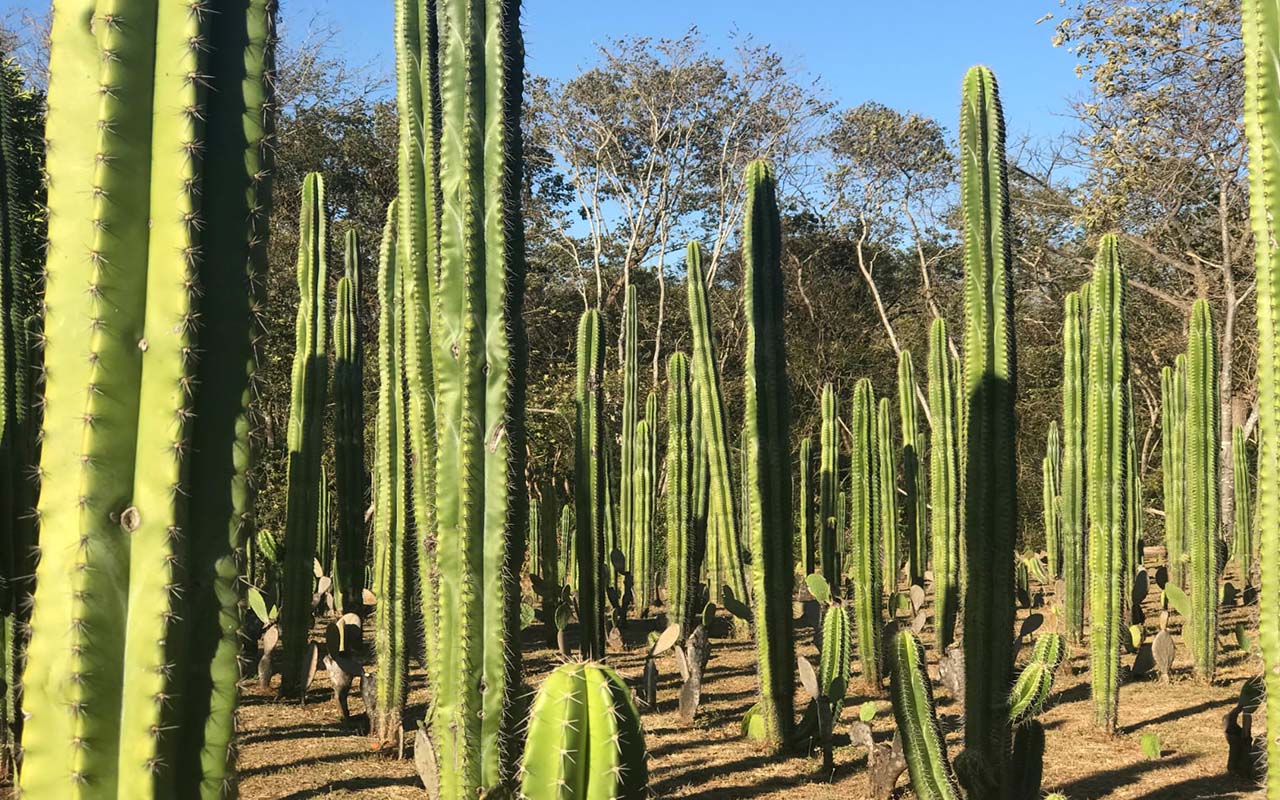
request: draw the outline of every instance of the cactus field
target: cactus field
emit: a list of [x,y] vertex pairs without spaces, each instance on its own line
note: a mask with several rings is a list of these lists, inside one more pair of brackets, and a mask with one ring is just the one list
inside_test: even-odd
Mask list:
[[[0,797],[27,800],[268,800],[325,797],[535,800],[866,798],[873,800],[1280,800],[1280,230],[1280,0],[1062,0],[1043,18],[1087,90],[1061,138],[1022,133],[1026,82],[988,31],[994,66],[935,67],[951,112],[945,124],[872,101],[846,109],[781,52],[736,28],[719,50],[695,26],[680,38],[610,37],[572,79],[539,72],[550,3],[512,0],[371,0],[387,31],[369,67],[353,66],[345,31],[297,33],[305,0],[22,0],[0,19]],[[864,9],[867,25],[903,9]]]

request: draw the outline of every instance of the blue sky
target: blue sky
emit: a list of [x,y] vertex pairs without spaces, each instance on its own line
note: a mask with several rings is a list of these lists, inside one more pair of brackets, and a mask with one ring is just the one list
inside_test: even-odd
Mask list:
[[[553,77],[565,77],[592,60],[596,45],[612,35],[677,36],[696,24],[713,43],[723,43],[733,31],[752,34],[757,40],[774,45],[794,63],[821,77],[832,99],[850,106],[869,99],[935,117],[952,129],[958,112],[959,84],[966,67],[984,62],[994,68],[1000,80],[1011,135],[1052,136],[1072,127],[1065,117],[1067,99],[1083,92],[1082,82],[1075,78],[1071,53],[1050,46],[1054,21],[1035,24],[1045,14],[1062,12],[1058,0],[985,0],[981,3],[959,3],[948,0],[740,0],[645,0],[639,3],[604,0],[523,0],[529,69]],[[313,18],[343,28],[341,42],[349,57],[391,73],[392,0],[281,0],[287,36],[299,36]],[[16,0],[16,6],[44,10],[47,0]]]

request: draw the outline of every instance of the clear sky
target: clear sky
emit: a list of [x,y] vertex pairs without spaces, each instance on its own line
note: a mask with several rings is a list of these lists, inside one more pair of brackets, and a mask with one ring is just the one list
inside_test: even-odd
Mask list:
[[[1053,135],[1071,127],[1064,115],[1068,98],[1083,92],[1070,52],[1052,47],[1053,20],[1036,24],[1043,15],[1062,12],[1058,0],[983,0],[977,3],[948,0],[677,0],[523,0],[523,13],[529,69],[540,74],[564,78],[592,60],[595,46],[611,35],[678,36],[694,24],[713,42],[724,42],[733,31],[752,34],[757,40],[772,44],[793,62],[821,77],[833,101],[850,105],[869,100],[935,117],[952,129],[958,112],[959,84],[966,67],[984,62],[997,71],[1011,134]],[[287,37],[299,35],[314,18],[344,28],[342,43],[351,58],[391,72],[392,0],[281,0]],[[47,9],[47,0],[0,0],[0,5]]]

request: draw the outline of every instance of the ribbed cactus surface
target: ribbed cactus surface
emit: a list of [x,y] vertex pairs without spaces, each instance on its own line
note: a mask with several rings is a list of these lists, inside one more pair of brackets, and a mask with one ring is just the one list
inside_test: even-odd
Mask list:
[[879,483],[877,464],[877,415],[873,389],[869,379],[863,378],[855,384],[850,417],[851,443],[849,503],[850,546],[848,576],[853,588],[853,611],[857,626],[858,653],[863,681],[873,690],[879,690],[882,674],[881,630],[883,623],[882,573],[879,536],[880,518],[878,509]]
[[24,690],[26,721],[21,791],[29,797],[218,797],[231,792],[240,604],[237,561],[250,497],[244,475],[249,463],[247,398],[252,366],[254,295],[264,262],[269,171],[268,148],[273,4],[248,1],[214,14],[194,14],[186,3],[58,1],[52,14],[47,138],[59,156],[50,160],[45,337],[46,374],[39,512],[42,540]]
[[876,469],[878,530],[881,543],[882,586],[888,594],[896,592],[898,575],[902,563],[899,544],[897,479],[897,461],[894,443],[891,405],[888,398],[880,398],[877,409],[876,443],[877,449]]
[[1129,416],[1127,407],[1128,363],[1125,333],[1125,272],[1115,235],[1103,236],[1093,270],[1090,313],[1088,398],[1087,403],[1088,458],[1089,576],[1091,683],[1095,722],[1112,733],[1117,725],[1120,673],[1119,669],[1126,566],[1126,520],[1130,485],[1126,470],[1128,459]]
[[801,559],[801,575],[813,574],[817,566],[815,539],[816,508],[814,494],[814,461],[812,449],[812,437],[805,436],[801,441],[799,447],[797,485],[797,521],[796,525],[797,541],[797,550]]
[[820,543],[822,574],[831,587],[841,586],[843,545],[842,537],[837,534],[837,505],[840,492],[840,438],[838,400],[834,386],[825,383],[821,395],[821,411],[818,518],[818,532]]
[[637,574],[637,518],[635,481],[637,472],[637,438],[636,431],[639,417],[638,340],[638,309],[636,287],[628,283],[625,292],[623,316],[622,357],[623,373],[623,393],[621,423],[620,462],[617,472],[619,484],[618,499],[619,514],[616,546],[625,558],[625,569],[631,572],[636,583],[637,597],[639,596],[640,579]]
[[367,481],[364,464],[364,415],[363,376],[364,358],[359,319],[361,251],[356,231],[350,230],[344,240],[344,273],[338,284],[334,328],[334,414],[336,501],[336,540],[334,574],[335,599],[339,611],[361,613],[366,561],[366,542],[364,516],[367,500]]
[[1175,358],[1175,368],[1164,367],[1162,371],[1162,456],[1165,522],[1165,540],[1167,552],[1169,580],[1179,587],[1185,587],[1186,559],[1186,463],[1185,459],[1186,431],[1186,355],[1181,353]]
[[1084,629],[1086,544],[1085,529],[1085,441],[1086,407],[1085,392],[1087,364],[1083,310],[1080,293],[1069,293],[1065,301],[1063,340],[1064,363],[1063,370],[1063,446],[1061,504],[1062,572],[1065,594],[1064,602],[1067,632],[1073,642],[1082,642]]
[[1186,637],[1197,676],[1210,682],[1214,678],[1217,646],[1218,589],[1219,496],[1218,492],[1219,460],[1218,356],[1213,320],[1207,301],[1199,300],[1193,306],[1188,337],[1186,391],[1186,476],[1187,482],[1185,528],[1190,561],[1188,585],[1191,613]]
[[1250,478],[1251,473],[1248,444],[1242,427],[1236,424],[1233,428],[1232,447],[1234,496],[1233,542],[1232,553],[1240,574],[1240,579],[1247,587],[1252,581],[1253,553],[1254,548],[1253,531],[1253,502]]
[[577,348],[575,463],[575,520],[576,526],[574,555],[577,562],[578,615],[581,627],[581,648],[584,658],[603,658],[605,634],[606,540],[607,495],[603,425],[603,398],[604,342],[599,312],[591,308],[583,314],[579,324]]
[[1042,461],[1042,515],[1049,572],[1051,579],[1060,576],[1062,553],[1060,518],[1061,476],[1061,441],[1057,421],[1053,420],[1050,425],[1046,438],[1045,456]]
[[898,398],[902,453],[901,457],[904,492],[902,517],[905,536],[909,579],[912,584],[922,585],[925,571],[929,562],[928,501],[924,459],[926,450],[926,443],[918,418],[917,385],[911,352],[905,349],[900,356],[898,368]]
[[530,710],[525,749],[520,768],[520,796],[529,800],[562,800],[579,797],[583,800],[643,800],[649,796],[647,761],[642,725],[629,688],[620,676],[609,667],[596,663],[571,663],[558,666],[539,688]]
[[694,460],[692,426],[693,409],[689,362],[686,354],[677,352],[669,357],[667,367],[667,413],[668,417],[666,459],[666,576],[668,617],[671,624],[679,624],[684,633],[691,632],[690,622],[693,614],[693,595],[697,582],[694,533]]
[[913,791],[920,800],[960,800],[962,795],[949,760],[944,737],[937,720],[925,653],[922,644],[909,631],[900,631],[893,636],[891,660],[892,667],[891,692],[894,715],[898,728]]
[[932,423],[929,448],[931,509],[930,526],[933,572],[934,618],[939,653],[943,652],[953,642],[960,598],[960,512],[958,419],[956,377],[952,370],[952,361],[947,350],[947,330],[945,321],[939,318],[931,324],[928,360],[928,391]]

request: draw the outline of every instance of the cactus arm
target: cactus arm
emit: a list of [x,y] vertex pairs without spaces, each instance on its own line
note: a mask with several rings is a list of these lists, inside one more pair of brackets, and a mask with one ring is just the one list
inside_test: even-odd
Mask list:
[[[1275,227],[1280,215],[1280,40],[1280,9],[1273,0],[1245,0],[1242,12],[1245,66],[1245,125],[1249,147],[1250,214],[1253,231],[1257,285],[1258,363],[1259,401],[1257,510],[1259,535],[1260,605],[1259,641],[1265,665],[1264,675],[1268,696],[1280,697],[1280,371],[1277,367],[1280,318],[1280,240]],[[1280,799],[1280,769],[1270,769],[1266,778],[1267,797]],[[1280,731],[1280,703],[1268,703],[1267,710],[1267,731]],[[1269,764],[1280,764],[1280,737],[1271,735],[1267,745]]]
[[873,388],[869,379],[863,377],[855,385],[851,411],[850,509],[849,520],[851,531],[849,577],[853,586],[853,600],[863,681],[871,691],[878,690],[881,682],[881,632],[883,621],[879,531],[880,523],[877,506],[879,480],[876,467],[877,453],[877,423]]
[[1013,627],[1013,553],[1017,536],[1017,475],[1015,459],[1016,348],[1013,318],[1010,239],[1005,235],[1010,223],[1004,148],[1004,124],[994,75],[984,67],[973,67],[965,78],[961,122],[962,203],[965,222],[965,291],[964,422],[965,564],[982,572],[982,580],[965,579],[964,617],[966,668],[966,744],[999,773],[1010,738],[1002,710],[1013,662],[1010,632]]
[[935,610],[934,614],[939,654],[943,653],[953,640],[959,607],[960,554],[959,528],[958,445],[956,425],[956,392],[951,361],[947,349],[947,333],[945,321],[938,317],[931,325],[928,359],[928,373],[931,427],[930,453],[931,533]]
[[678,351],[669,357],[667,374],[668,384],[667,406],[668,418],[668,433],[666,459],[667,604],[670,624],[680,624],[682,631],[690,631],[689,623],[692,613],[691,589],[697,582],[693,546],[693,444],[691,427],[692,409],[688,358]]
[[1190,553],[1190,590],[1191,614],[1188,637],[1196,674],[1203,680],[1212,681],[1216,663],[1218,586],[1217,549],[1219,524],[1218,475],[1219,428],[1218,415],[1217,354],[1213,322],[1207,301],[1199,300],[1193,306],[1188,341],[1186,396],[1186,532]]
[[779,749],[789,741],[793,718],[795,653],[791,607],[794,577],[794,558],[791,543],[791,398],[786,366],[783,274],[781,264],[781,235],[774,170],[766,162],[756,161],[747,167],[744,242],[744,303],[747,320],[747,360],[744,385],[744,421],[752,583],[757,657],[761,694],[760,710],[770,744]]
[[935,715],[935,707],[923,646],[910,632],[902,631],[894,635],[893,645],[891,693],[893,708],[913,789],[919,800],[958,800],[962,797],[948,758],[944,739]]
[[1089,592],[1091,615],[1091,692],[1094,700],[1095,722],[1112,733],[1117,723],[1121,621],[1126,568],[1125,555],[1128,480],[1125,472],[1128,428],[1126,401],[1128,365],[1125,337],[1124,296],[1125,275],[1115,236],[1107,235],[1101,240],[1092,280],[1089,344],[1088,415],[1086,426],[1088,432]]
[[604,652],[605,522],[607,495],[605,488],[602,396],[603,392],[604,346],[599,312],[592,308],[583,314],[578,328],[576,389],[577,405],[575,475],[575,504],[578,606],[583,657],[591,659],[602,659]]

